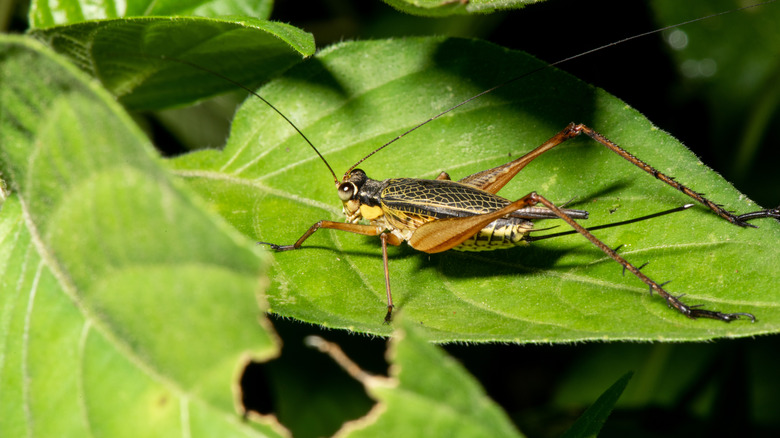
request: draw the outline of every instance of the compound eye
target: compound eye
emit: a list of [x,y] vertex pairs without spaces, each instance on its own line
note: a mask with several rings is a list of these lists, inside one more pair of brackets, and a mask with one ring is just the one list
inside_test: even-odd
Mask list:
[[345,202],[353,198],[357,192],[357,187],[354,183],[350,182],[346,182],[339,185],[338,190],[338,195],[342,202]]

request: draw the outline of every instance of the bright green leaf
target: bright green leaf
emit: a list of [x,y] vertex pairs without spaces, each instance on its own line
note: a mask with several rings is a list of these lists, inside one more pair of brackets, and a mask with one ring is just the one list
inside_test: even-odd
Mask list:
[[245,422],[235,410],[235,382],[248,358],[264,359],[276,354],[278,348],[266,321],[257,322],[266,301],[259,296],[265,282],[262,257],[254,252],[251,243],[234,231],[160,167],[160,161],[142,133],[107,93],[71,65],[29,38],[5,37],[0,43],[0,126],[2,175],[12,192],[0,215],[2,275],[0,330],[0,436],[136,436],[213,435],[212,428],[220,429],[220,436],[273,436],[283,432],[278,425]]
[[96,21],[32,31],[31,35],[68,57],[82,69],[98,79],[128,107],[134,109],[157,109],[184,104],[235,89],[235,85],[217,75],[221,75],[248,86],[256,86],[314,53],[315,47],[312,35],[286,24],[245,18],[228,19],[186,18],[154,18],[142,18]]
[[[776,288],[780,223],[762,220],[758,230],[730,225],[701,206],[674,215],[595,233],[634,264],[650,263],[642,272],[659,281],[674,280],[667,288],[690,303],[728,312],[754,312],[758,323],[690,320],[671,310],[634,277],[621,275],[621,268],[580,236],[567,236],[516,249],[477,254],[451,252],[428,256],[404,246],[390,249],[390,272],[396,308],[428,329],[429,339],[440,341],[568,342],[587,339],[696,340],[773,333],[780,329],[780,291]],[[491,86],[542,65],[528,56],[476,41],[429,39],[345,43],[332,47],[260,91],[303,130],[339,173],[375,148],[427,118]],[[760,208],[697,160],[687,149],[621,101],[550,68],[483,97],[414,132],[359,166],[374,178],[407,177],[433,178],[444,169],[455,179],[503,163],[541,143],[572,121],[585,122],[652,165],[740,213]],[[251,99],[237,114],[226,150],[192,153],[173,162],[180,174],[241,232],[258,241],[292,244],[317,220],[343,220],[332,179],[324,165],[296,133],[257,99]],[[379,239],[321,229],[299,250],[276,254],[269,299],[272,312],[313,323],[385,335],[393,329],[384,323],[384,282]],[[686,204],[691,199],[662,184],[591,140],[579,139],[566,143],[533,162],[500,193],[514,200],[534,190],[557,202],[591,211],[587,226],[615,222]],[[558,226],[557,221],[542,221],[540,227]]]
[[238,15],[249,16],[261,19],[268,19],[273,5],[273,0],[132,0],[120,2],[109,0],[33,0],[30,7],[29,18],[31,27],[38,28],[43,28],[66,24],[72,24],[90,20],[95,20],[159,15],[180,16],[192,15],[207,17],[215,17],[231,15]]

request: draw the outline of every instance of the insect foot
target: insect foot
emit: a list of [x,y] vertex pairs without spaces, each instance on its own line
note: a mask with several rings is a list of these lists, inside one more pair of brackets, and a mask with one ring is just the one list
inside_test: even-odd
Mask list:
[[542,152],[579,135],[584,134],[611,150],[623,158],[654,177],[702,204],[724,219],[733,224],[742,227],[758,228],[746,221],[762,218],[774,218],[780,220],[780,207],[773,209],[761,210],[740,215],[736,215],[726,210],[720,205],[707,198],[701,193],[697,192],[678,182],[673,178],[663,173],[641,160],[591,128],[585,125],[572,123],[546,143],[538,148]]
[[257,245],[267,245],[272,249],[275,251],[279,252],[296,249],[297,248],[293,245],[279,245],[267,242],[257,242]]
[[[755,316],[749,313],[740,312],[734,313],[724,313],[698,308],[700,306],[690,306],[683,303],[680,299],[681,295],[676,297],[662,288],[668,282],[660,284],[651,279],[640,271],[642,265],[639,269],[623,258],[613,249],[608,246],[575,221],[569,217],[560,209],[547,199],[533,191],[527,197],[530,205],[541,204],[547,207],[576,230],[580,234],[614,260],[623,266],[624,271],[629,271],[650,287],[650,294],[657,293],[666,300],[669,307],[674,309],[691,319],[706,318],[729,322],[745,318],[756,321]],[[767,212],[763,211],[754,214]]]
[[747,221],[762,218],[773,218],[780,221],[780,206],[776,207],[777,208],[743,214],[736,217],[738,221],[744,224],[743,226],[753,226],[745,222]]
[[726,322],[730,322],[744,318],[749,319],[753,322],[756,322],[756,317],[749,313],[740,312],[736,313],[724,313],[698,308],[702,305],[697,305],[689,306],[681,302],[679,299],[682,295],[677,297],[669,294],[666,298],[668,306],[675,309],[692,319],[705,318],[714,319]]

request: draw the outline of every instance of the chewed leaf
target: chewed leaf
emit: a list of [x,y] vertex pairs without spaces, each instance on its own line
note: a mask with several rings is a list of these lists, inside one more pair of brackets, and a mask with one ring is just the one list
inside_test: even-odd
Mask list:
[[[441,348],[430,344],[419,332],[419,328],[412,323],[406,323],[403,328],[395,331],[389,348],[388,359],[392,364],[389,378],[371,376],[352,367],[348,368],[377,402],[372,411],[364,417],[346,424],[337,435],[349,438],[387,436],[409,436],[422,432],[427,436],[508,437],[522,437],[503,409],[486,395],[484,390],[462,365],[444,353]],[[335,347],[315,338],[313,344],[326,351]]]
[[3,353],[0,399],[3,436],[99,436],[206,435],[216,427],[232,436],[283,435],[285,431],[271,420],[260,424],[242,424],[235,409],[232,387],[248,358],[266,359],[277,353],[279,348],[266,320],[257,317],[265,302],[260,295],[265,279],[264,259],[248,242],[166,172],[146,138],[112,97],[65,60],[30,38],[4,36],[0,41],[0,129],[2,178],[12,192],[0,210],[0,244]]
[[[686,294],[686,302],[725,312],[751,312],[759,318],[758,323],[690,320],[671,310],[634,277],[620,274],[622,268],[577,234],[514,249],[475,254],[450,252],[428,256],[404,246],[390,249],[390,273],[396,309],[427,328],[430,339],[440,341],[568,342],[587,339],[698,340],[722,336],[747,336],[778,331],[780,293],[776,287],[780,224],[770,219],[756,223],[760,229],[743,229],[730,224],[700,206],[664,218],[596,232],[597,236],[637,265],[649,262],[642,272],[660,282],[673,280],[666,289],[675,294]],[[259,91],[304,132],[339,173],[384,143],[426,119],[500,82],[544,65],[530,56],[478,41],[428,38],[336,44]],[[640,158],[683,183],[740,213],[759,209],[675,140],[621,101],[556,70],[548,68],[480,98],[420,128],[359,165],[373,179],[400,177],[434,178],[445,170],[455,179],[504,163],[543,142],[572,121],[589,125]],[[238,112],[226,150],[193,153],[171,163],[231,223],[254,240],[291,245],[317,220],[343,220],[329,170],[294,130],[254,97]],[[382,323],[385,295],[381,251],[378,239],[320,229],[300,249],[276,254],[269,297],[272,312],[318,324],[377,334],[389,334],[393,328]],[[620,221],[687,204],[691,199],[661,183],[590,139],[576,139],[561,145],[534,161],[498,194],[514,200],[534,190],[556,202],[591,212],[586,227]],[[560,221],[538,221],[537,227],[561,227]]]

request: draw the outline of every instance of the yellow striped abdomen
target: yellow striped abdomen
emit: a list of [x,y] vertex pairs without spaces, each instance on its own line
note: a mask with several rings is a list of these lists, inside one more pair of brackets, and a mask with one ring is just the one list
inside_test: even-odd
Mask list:
[[533,229],[533,222],[522,220],[500,219],[493,222],[481,230],[475,235],[452,249],[458,251],[488,251],[529,244],[524,239],[528,232]]

